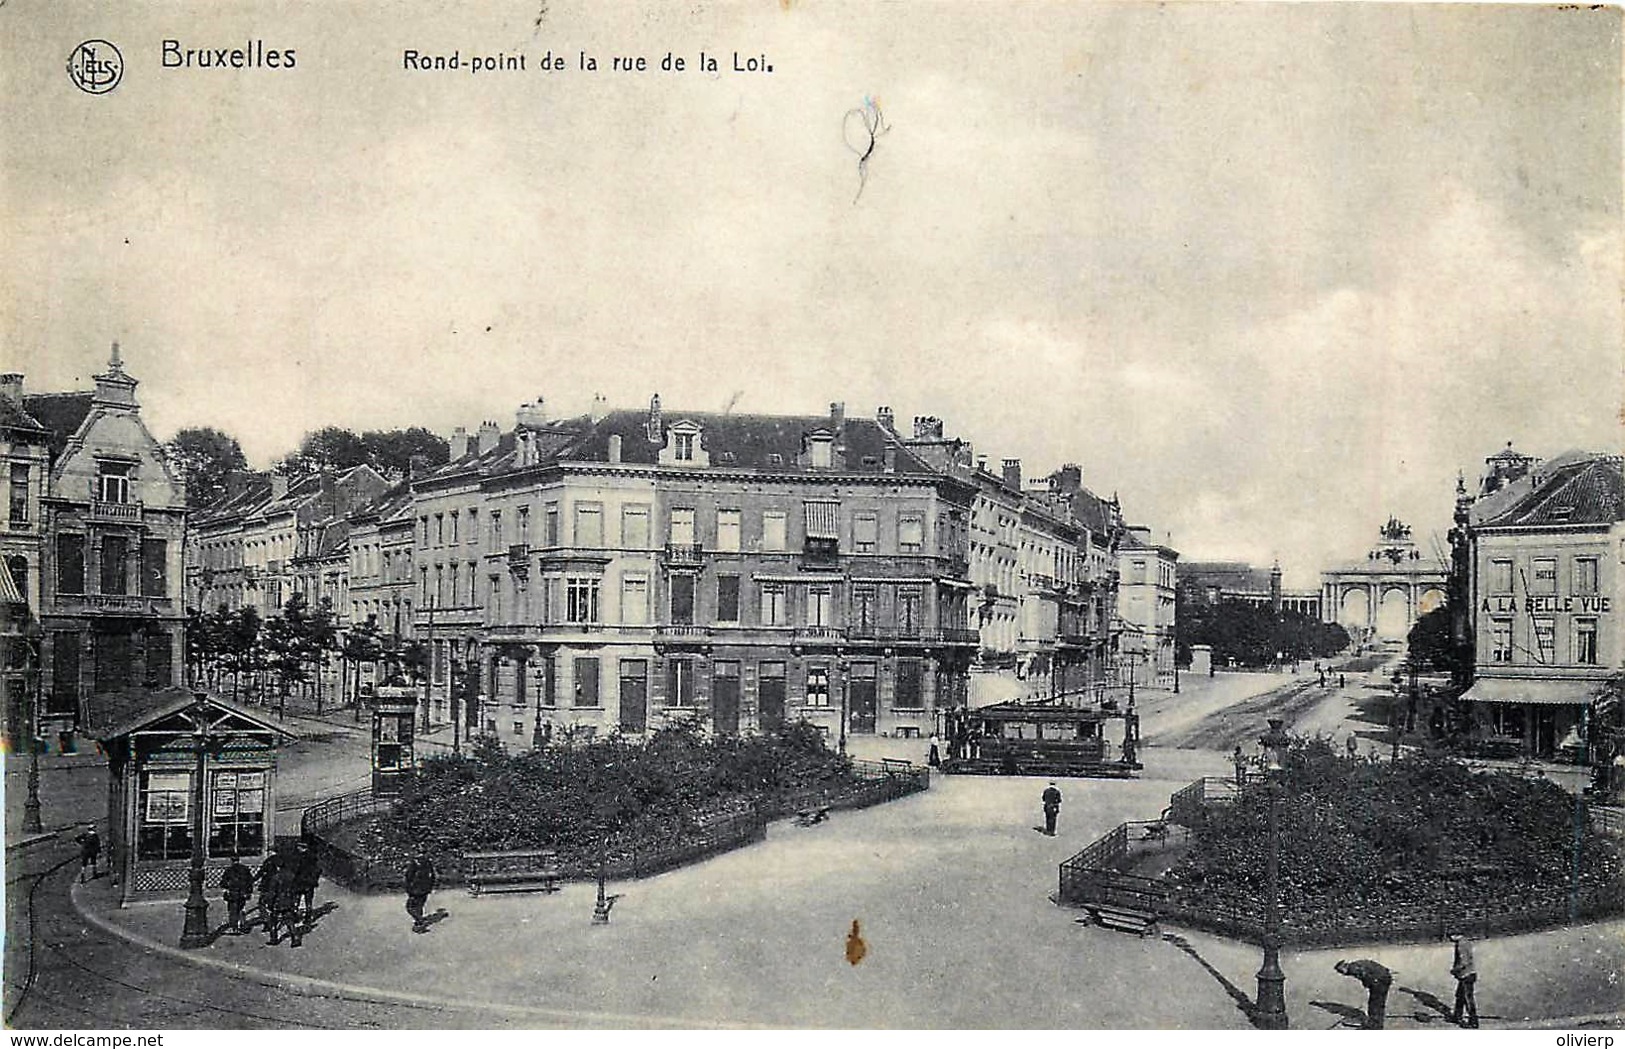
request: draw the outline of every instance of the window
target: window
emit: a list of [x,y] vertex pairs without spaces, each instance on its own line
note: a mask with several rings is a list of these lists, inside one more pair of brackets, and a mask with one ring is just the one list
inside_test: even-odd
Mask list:
[[921,660],[916,659],[899,659],[896,668],[896,684],[894,707],[902,709],[923,709],[922,668]]
[[737,509],[720,509],[717,516],[717,550],[724,552],[738,552],[741,547],[741,511]]
[[601,705],[599,695],[599,660],[595,657],[579,657],[574,660],[574,706],[595,708]]
[[1595,595],[1598,591],[1598,559],[1594,557],[1576,557],[1574,563],[1573,592],[1578,595]]
[[833,437],[826,435],[818,435],[812,437],[809,442],[810,464],[814,469],[829,469],[832,465],[832,455]]
[[434,514],[435,530],[435,545],[443,545],[445,541],[445,515],[441,513]]
[[672,508],[670,516],[669,541],[673,546],[692,545],[695,541],[695,511],[691,508]]
[[856,630],[866,633],[872,632],[876,625],[878,598],[877,590],[871,586],[858,586],[852,590],[852,625]]
[[467,542],[471,545],[477,545],[479,540],[478,512],[477,508],[470,508],[467,513],[468,528],[467,529]]
[[1512,642],[1512,624],[1510,619],[1496,619],[1491,621],[1491,661],[1498,663],[1509,663],[1513,661]]
[[137,845],[137,859],[158,860],[190,857],[192,849],[191,820],[191,774],[187,772],[146,772],[143,777],[140,802],[140,830]]
[[419,517],[420,529],[420,546],[426,546],[429,544],[429,519],[427,514]]
[[690,707],[694,705],[694,667],[691,659],[671,659],[668,664],[668,704],[677,707]]
[[101,502],[124,504],[130,502],[130,468],[129,464],[100,463],[98,474],[98,495]]
[[813,627],[827,627],[832,625],[833,613],[833,587],[821,585],[813,585],[808,588],[807,625]]
[[622,512],[622,546],[634,549],[646,549],[649,545],[649,521],[650,511],[648,505],[624,505]]
[[717,618],[718,622],[735,623],[740,619],[739,611],[740,577],[731,575],[718,576]]
[[1136,584],[1146,582],[1146,561],[1142,560],[1136,560],[1131,563],[1131,570],[1129,582]]
[[920,589],[912,587],[899,588],[897,596],[897,624],[899,632],[902,636],[915,636],[920,632],[923,595]]
[[1501,594],[1512,592],[1513,586],[1512,560],[1493,560],[1491,564],[1491,592]]
[[210,807],[211,829],[209,840],[209,853],[213,856],[257,856],[265,850],[265,772],[223,771],[214,772]]
[[[28,568],[28,560],[25,556],[17,555],[11,555],[4,558],[5,563],[10,574],[25,602],[29,601]],[[22,648],[18,646],[11,649],[15,653],[20,653]]]
[[545,506],[544,541],[545,546],[554,547],[560,545],[559,507],[557,503],[550,503]]
[[63,533],[57,536],[56,545],[57,592],[65,594],[83,594],[85,590],[85,539],[84,535]]
[[595,548],[603,547],[603,517],[601,503],[577,503],[574,508],[575,514],[574,530],[575,534],[575,543],[576,547]]
[[501,511],[492,509],[490,516],[490,525],[491,547],[492,551],[500,551],[503,543]]
[[902,553],[919,553],[923,548],[923,517],[918,514],[905,514],[899,516],[899,548]]
[[141,546],[141,592],[143,596],[160,598],[167,597],[167,542],[162,539],[143,539]]
[[128,562],[129,556],[128,539],[121,535],[107,535],[102,538],[100,572],[100,593],[110,595],[122,595],[128,593]]
[[1555,558],[1537,558],[1532,561],[1532,577],[1529,587],[1529,592],[1537,594],[1552,594],[1556,592],[1557,570],[1557,562]]
[[599,579],[592,577],[569,577],[566,582],[566,621],[570,623],[597,623],[599,618]]
[[761,623],[766,626],[783,626],[788,624],[788,612],[785,586],[781,583],[770,583],[762,583],[761,592]]
[[671,576],[670,583],[671,611],[671,622],[675,624],[692,624],[694,620],[694,607],[695,577],[687,573]]
[[420,569],[420,606],[432,606],[430,599],[428,576],[428,567],[423,565]]
[[450,514],[450,542],[454,544],[459,543],[459,529],[460,511],[452,511]]
[[490,618],[493,623],[498,623],[502,621],[501,583],[501,576],[491,575],[488,579],[488,606]]
[[648,621],[648,580],[642,576],[625,576],[622,582],[622,622],[629,625],[645,625]]
[[780,510],[764,511],[762,521],[763,528],[762,547],[763,551],[783,551],[787,549],[787,512]]
[[1597,621],[1593,619],[1576,619],[1574,625],[1575,636],[1574,643],[1574,662],[1578,664],[1593,665],[1598,664],[1597,641]]
[[26,523],[29,517],[29,481],[30,469],[28,464],[12,464],[10,472],[10,494],[9,521],[14,526]]
[[878,518],[874,512],[856,514],[853,521],[853,534],[854,550],[861,553],[871,553],[876,551],[878,546]]
[[808,667],[806,681],[806,705],[820,707],[828,707],[830,702],[829,685],[829,672],[827,667],[821,666]]
[[1533,628],[1539,661],[1544,664],[1553,662],[1555,655],[1555,627],[1554,620],[1547,618],[1533,619]]
[[673,452],[675,460],[681,462],[690,462],[694,460],[695,442],[695,435],[691,433],[684,433],[678,432],[673,434]]
[[517,541],[521,544],[528,544],[530,539],[530,507],[521,505],[518,510],[518,532]]

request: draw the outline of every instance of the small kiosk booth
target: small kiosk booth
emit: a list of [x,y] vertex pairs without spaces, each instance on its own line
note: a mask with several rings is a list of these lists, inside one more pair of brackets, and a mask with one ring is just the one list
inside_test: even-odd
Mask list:
[[274,846],[276,747],[296,736],[241,707],[199,692],[146,711],[108,734],[102,742],[109,759],[109,848],[111,873],[120,890],[120,903],[182,899],[187,894],[194,847],[202,839],[206,887],[217,890],[222,872],[234,856],[256,869]]
[[378,687],[374,692],[372,744],[372,788],[375,796],[396,796],[402,792],[404,782],[413,775],[415,767],[414,745],[417,704],[417,690],[391,676],[389,683]]

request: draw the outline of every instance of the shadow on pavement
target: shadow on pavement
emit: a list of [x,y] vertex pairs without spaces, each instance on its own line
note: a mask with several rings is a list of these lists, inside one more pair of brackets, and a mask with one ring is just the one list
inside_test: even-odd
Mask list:
[[1367,1015],[1363,1010],[1340,1003],[1317,1000],[1312,1000],[1310,1004],[1333,1014],[1340,1018],[1338,1023],[1334,1027],[1350,1026],[1360,1028],[1364,1028],[1367,1022]]
[[1252,1022],[1255,1009],[1255,1004],[1249,996],[1203,958],[1187,940],[1175,934],[1165,932],[1161,938],[1186,953],[1200,965],[1220,984],[1235,1003],[1238,1009]]

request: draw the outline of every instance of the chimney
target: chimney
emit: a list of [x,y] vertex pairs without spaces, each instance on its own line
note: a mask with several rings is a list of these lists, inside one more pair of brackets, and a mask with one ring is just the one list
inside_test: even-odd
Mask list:
[[664,445],[664,428],[662,408],[659,394],[655,393],[651,398],[648,416],[646,424],[646,436],[650,443]]
[[485,455],[496,447],[499,442],[501,433],[499,426],[496,421],[483,421],[477,435],[477,452],[481,455]]
[[271,484],[271,494],[273,499],[279,499],[287,495],[288,487],[288,479],[286,475],[279,472],[273,471],[270,478]]
[[602,421],[607,415],[608,411],[606,398],[600,393],[595,393],[593,397],[592,407],[590,413],[590,418],[592,423],[596,424]]
[[877,409],[876,416],[877,422],[885,429],[890,432],[895,433],[895,419],[893,409],[889,406],[881,406]]
[[1002,478],[1005,485],[1019,492],[1022,487],[1021,460],[1013,458],[1003,458],[1002,463]]
[[469,453],[471,445],[470,437],[465,427],[459,426],[454,429],[450,438],[450,460],[454,462],[465,458]]
[[1050,478],[1051,488],[1053,493],[1064,495],[1073,495],[1082,490],[1081,475],[1081,465],[1070,463],[1062,465]]
[[538,426],[542,424],[542,418],[540,405],[527,401],[521,404],[516,411],[516,427],[527,427]]
[[23,395],[24,375],[20,373],[6,373],[0,375],[0,396],[4,396],[18,402],[20,405]]
[[618,434],[611,434],[608,439],[608,462],[613,463],[620,463],[622,460],[622,437]]
[[975,468],[978,473],[984,473],[988,472],[986,456],[978,456],[976,459],[976,466]]
[[844,402],[831,402],[830,407],[830,415],[834,428],[839,429],[844,425],[845,411],[845,407]]

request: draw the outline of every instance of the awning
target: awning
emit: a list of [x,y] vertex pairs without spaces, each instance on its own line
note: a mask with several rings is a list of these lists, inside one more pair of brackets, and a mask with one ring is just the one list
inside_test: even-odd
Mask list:
[[1466,701],[1492,703],[1510,703],[1587,706],[1591,703],[1599,682],[1585,679],[1556,679],[1481,678],[1460,697]]
[[839,514],[840,502],[806,502],[805,506],[806,522],[806,538],[823,539],[839,539]]
[[21,581],[15,580],[9,566],[4,559],[0,559],[0,603],[15,605],[26,604],[26,600],[21,590]]

